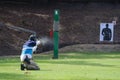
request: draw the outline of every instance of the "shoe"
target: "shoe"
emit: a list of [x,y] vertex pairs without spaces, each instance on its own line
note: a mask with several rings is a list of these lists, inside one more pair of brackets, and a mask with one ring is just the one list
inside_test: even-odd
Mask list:
[[22,71],[26,69],[25,68],[24,64],[21,64],[21,69]]

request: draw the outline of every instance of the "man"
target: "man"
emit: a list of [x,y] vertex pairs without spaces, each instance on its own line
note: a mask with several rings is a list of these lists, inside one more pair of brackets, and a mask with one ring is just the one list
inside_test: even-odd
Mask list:
[[40,43],[41,42],[36,40],[36,36],[35,35],[31,35],[28,41],[25,42],[23,46],[22,52],[20,58],[22,63],[21,66],[21,70],[26,70],[24,69],[29,70],[40,70],[40,68],[38,66],[32,59],[33,52],[35,51],[36,46],[40,44]]
[[108,41],[110,41],[112,36],[112,32],[110,28],[107,27],[110,25],[106,24],[106,28],[103,28],[102,33],[103,36],[103,40]]

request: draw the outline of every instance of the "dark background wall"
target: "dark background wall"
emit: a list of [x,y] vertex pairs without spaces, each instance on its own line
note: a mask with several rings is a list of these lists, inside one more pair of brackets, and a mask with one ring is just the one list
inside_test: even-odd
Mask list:
[[45,3],[50,2],[120,2],[119,0],[0,0],[0,2],[8,2],[6,1],[11,2],[24,2],[33,3],[31,2],[36,3],[47,2]]
[[[116,17],[117,21],[117,25],[115,25],[114,30],[114,41],[111,43],[106,43],[106,42],[103,44],[119,44],[120,42],[120,17],[120,7],[119,3],[115,4],[109,3],[101,3],[91,2],[89,3],[57,3],[53,5],[43,5],[45,6],[38,5],[38,6],[20,3],[21,4],[15,3],[6,3],[0,3],[4,5],[0,5],[0,22],[4,23],[8,23],[12,25],[21,27],[36,31],[38,36],[40,37],[42,36],[44,37],[45,36],[49,37],[49,29],[53,27],[53,13],[55,9],[59,9],[60,11],[60,29],[59,33],[60,41],[60,45],[64,46],[68,45],[77,44],[102,44],[104,43],[99,41],[99,37],[100,23],[104,22],[109,23],[111,23]],[[5,26],[1,26],[0,24],[0,55],[7,55],[20,54],[21,49],[23,44],[28,38],[30,34],[23,32],[15,31],[10,29]]]

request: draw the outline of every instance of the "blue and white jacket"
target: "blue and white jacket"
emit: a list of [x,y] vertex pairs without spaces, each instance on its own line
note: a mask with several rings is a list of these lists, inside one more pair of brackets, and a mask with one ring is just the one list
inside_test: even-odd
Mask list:
[[25,42],[23,46],[22,53],[22,55],[29,54],[32,56],[33,52],[33,49],[36,45],[36,41],[33,41],[29,40]]

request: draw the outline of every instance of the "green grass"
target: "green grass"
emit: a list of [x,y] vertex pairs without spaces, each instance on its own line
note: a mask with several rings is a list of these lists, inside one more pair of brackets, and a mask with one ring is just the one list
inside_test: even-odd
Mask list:
[[19,57],[0,57],[0,80],[120,80],[120,54],[119,52],[103,53],[87,53],[75,52],[73,53],[60,53],[59,55],[59,59],[52,59],[53,54],[38,54],[34,56],[34,60],[37,62],[41,69],[40,71],[27,71],[30,73],[26,74],[25,75],[25,71],[22,71],[18,68],[20,68],[20,62]]

